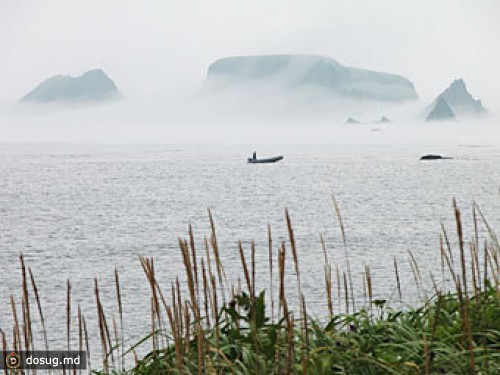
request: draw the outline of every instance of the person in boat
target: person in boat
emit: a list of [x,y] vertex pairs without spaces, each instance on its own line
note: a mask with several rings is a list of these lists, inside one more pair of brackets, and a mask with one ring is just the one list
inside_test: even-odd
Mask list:
[[256,152],[255,150],[253,153],[253,155],[252,159],[255,160],[257,159]]

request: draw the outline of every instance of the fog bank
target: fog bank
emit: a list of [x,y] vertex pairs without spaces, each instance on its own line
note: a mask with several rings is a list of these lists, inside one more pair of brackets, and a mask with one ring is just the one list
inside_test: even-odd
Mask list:
[[[0,2],[0,42],[4,58],[0,60],[0,142],[232,142],[249,140],[263,142],[346,140],[360,136],[360,140],[393,138],[431,139],[449,131],[443,138],[463,133],[463,137],[482,137],[486,142],[495,140],[499,132],[497,127],[500,102],[497,98],[500,85],[500,51],[496,48],[500,25],[496,19],[500,9],[499,1],[425,1],[410,3],[393,0],[361,1],[258,1],[243,3],[226,0],[182,2],[115,0],[36,1],[18,0]],[[324,55],[350,66],[404,75],[414,82],[420,100],[412,104],[389,106],[385,103],[353,103],[325,99],[315,94],[286,98],[272,92],[268,95],[252,96],[243,90],[209,97],[204,95],[203,84],[209,63],[224,56],[273,53],[304,53]],[[17,105],[17,101],[45,78],[58,74],[79,75],[94,68],[102,68],[116,83],[127,101],[106,106],[75,108],[29,107]],[[434,125],[418,123],[422,111],[454,78],[464,78],[473,96],[480,99],[492,115],[480,125],[460,121],[455,125]],[[369,124],[355,130],[342,124],[348,116],[366,123],[387,115],[395,123],[378,131],[372,131]]]

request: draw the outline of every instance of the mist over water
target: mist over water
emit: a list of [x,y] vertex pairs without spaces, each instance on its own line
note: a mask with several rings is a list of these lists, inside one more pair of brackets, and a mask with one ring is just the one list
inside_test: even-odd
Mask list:
[[[422,120],[423,108],[417,102],[390,108],[387,104],[371,104],[372,108],[351,110],[346,102],[323,103],[316,108],[304,107],[290,103],[281,103],[273,107],[269,102],[255,105],[261,109],[255,113],[249,106],[243,107],[241,102],[219,105],[196,103],[188,107],[175,106],[170,113],[161,113],[162,108],[148,103],[144,106],[123,102],[88,108],[59,109],[49,111],[45,108],[29,108],[30,113],[12,113],[2,119],[0,130],[3,143],[121,143],[236,144],[258,145],[263,144],[324,144],[341,145],[346,143],[355,145],[378,144],[398,145],[407,144],[433,145],[445,144],[449,145],[472,144],[492,146],[500,144],[500,122],[494,113],[485,118],[473,119],[462,118],[455,121],[426,123]],[[363,123],[347,125],[346,120],[351,117]],[[388,117],[392,123],[377,123],[382,116]],[[340,107],[331,111],[336,105]]]
[[[496,47],[500,27],[494,15],[500,10],[498,1],[424,1],[409,5],[395,0],[361,1],[277,1],[270,4],[264,1],[241,4],[226,0],[177,4],[154,0],[143,3],[127,0],[98,1],[94,0],[68,2],[61,0],[33,2],[21,0],[0,3],[0,43],[7,53],[0,63],[0,142],[151,142],[174,143],[206,142],[227,143],[318,143],[347,140],[363,143],[365,139],[393,143],[407,139],[437,141],[450,139],[456,134],[461,139],[471,136],[497,139],[498,131],[491,131],[489,125],[469,126],[465,119],[456,126],[427,126],[419,123],[427,106],[456,78],[463,78],[473,96],[480,99],[492,115],[485,121],[493,127],[499,119],[500,55]],[[258,82],[259,94],[248,92],[248,88],[208,93],[204,84],[209,65],[217,59],[227,56],[258,54],[310,54],[330,57],[347,66],[402,75],[413,82],[420,100],[399,105],[380,102],[372,103],[333,99],[319,91],[283,94],[263,82]],[[96,68],[103,69],[115,82],[126,101],[96,107],[62,108],[18,105],[17,101],[44,79],[59,74],[77,76]],[[376,135],[360,130],[337,126],[350,117],[366,122],[375,121],[382,116],[388,116],[395,123]]]
[[[371,100],[339,95],[322,87],[306,86],[299,89],[279,87],[271,79],[262,79],[255,82],[227,88],[217,88],[203,81],[187,85],[179,90],[141,96],[130,95],[117,85],[125,100],[102,103],[4,103],[0,108],[0,142],[13,143],[154,143],[267,144],[315,144],[319,143],[344,144],[391,144],[412,143],[425,144],[444,143],[449,145],[466,143],[497,144],[500,137],[498,112],[495,107],[487,107],[488,113],[478,118],[460,117],[453,121],[429,122],[423,121],[437,93],[433,97],[402,101]],[[390,122],[380,123],[380,118],[388,118]],[[347,119],[354,119],[360,123],[347,123]],[[480,94],[472,92],[473,96],[481,98]]]

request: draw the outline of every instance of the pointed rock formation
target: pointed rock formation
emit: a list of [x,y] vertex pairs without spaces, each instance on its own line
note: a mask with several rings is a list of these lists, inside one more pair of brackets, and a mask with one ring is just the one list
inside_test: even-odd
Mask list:
[[452,82],[450,86],[439,95],[433,103],[432,108],[435,108],[439,99],[440,98],[444,99],[455,115],[460,116],[475,116],[487,113],[487,110],[482,105],[480,100],[474,99],[467,89],[465,82],[461,79],[457,79]]
[[455,115],[453,111],[450,107],[447,102],[443,97],[439,96],[436,101],[432,109],[426,117],[426,121],[431,121],[450,120],[455,118]]
[[114,82],[100,69],[88,71],[80,77],[74,77],[62,75],[53,76],[44,81],[22,98],[22,102],[46,103],[51,102],[81,103],[88,102],[100,102],[122,98]]

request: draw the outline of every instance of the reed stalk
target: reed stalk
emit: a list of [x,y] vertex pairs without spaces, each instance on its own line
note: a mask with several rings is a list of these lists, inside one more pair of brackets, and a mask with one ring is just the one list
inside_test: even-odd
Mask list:
[[30,267],[28,267],[28,271],[30,278],[31,283],[37,305],[39,315],[42,329],[42,332],[44,340],[45,348],[48,352],[49,346],[48,342],[47,333],[43,311],[40,298],[38,289],[34,276]]
[[353,309],[356,310],[354,295],[353,283],[349,255],[347,249],[347,242],[344,224],[339,206],[336,199],[334,195],[332,195],[332,199],[336,215],[339,223],[344,251],[345,261],[347,270],[347,274],[349,281],[349,286]]

